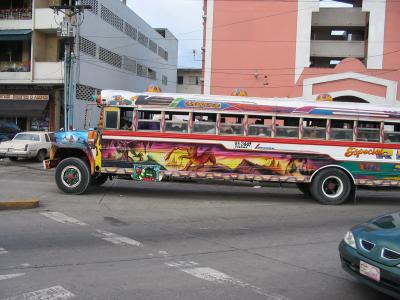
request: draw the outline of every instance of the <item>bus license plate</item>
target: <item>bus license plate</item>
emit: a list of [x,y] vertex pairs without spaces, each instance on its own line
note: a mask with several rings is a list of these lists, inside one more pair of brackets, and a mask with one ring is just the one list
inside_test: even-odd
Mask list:
[[364,275],[373,280],[377,282],[381,281],[380,280],[380,269],[363,261],[360,261],[360,274]]

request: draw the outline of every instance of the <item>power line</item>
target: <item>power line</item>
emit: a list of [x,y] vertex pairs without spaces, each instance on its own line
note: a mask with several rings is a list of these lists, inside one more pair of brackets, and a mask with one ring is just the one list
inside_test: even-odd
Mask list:
[[[257,88],[257,89],[261,88],[265,89],[278,88],[293,88],[297,85],[294,84],[292,85],[270,86],[241,86],[241,88],[245,88],[252,89]],[[92,62],[86,62],[88,63],[101,68],[108,70],[130,75],[137,76],[136,73],[133,73],[119,69],[109,68],[102,65],[96,64]],[[384,71],[371,75],[360,76],[352,79],[359,79],[386,74],[388,73],[400,71],[400,69],[396,69],[394,70],[390,70]],[[221,86],[211,85],[212,88],[234,88],[231,86]],[[151,79],[146,77],[142,77],[153,81],[157,81],[162,83],[162,79]],[[177,84],[178,82],[174,81],[170,81],[168,78],[168,82]],[[301,86],[306,86],[310,85],[311,86],[313,84],[306,84],[308,85],[303,85]],[[197,86],[199,85],[193,84],[187,84],[190,85]]]

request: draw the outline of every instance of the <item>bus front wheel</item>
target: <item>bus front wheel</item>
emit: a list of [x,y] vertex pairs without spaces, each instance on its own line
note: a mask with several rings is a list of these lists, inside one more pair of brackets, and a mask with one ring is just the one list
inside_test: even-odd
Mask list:
[[65,193],[72,194],[83,194],[87,189],[89,185],[90,181],[90,173],[89,168],[86,162],[79,158],[74,157],[70,157],[63,160],[58,164],[56,170],[55,174],[55,178],[58,188]]
[[312,181],[310,187],[310,192],[314,199],[318,201],[319,203],[327,205],[338,205],[344,203],[349,198],[352,188],[352,184],[350,179],[345,172],[339,169],[335,168],[330,168],[320,171],[315,177]]

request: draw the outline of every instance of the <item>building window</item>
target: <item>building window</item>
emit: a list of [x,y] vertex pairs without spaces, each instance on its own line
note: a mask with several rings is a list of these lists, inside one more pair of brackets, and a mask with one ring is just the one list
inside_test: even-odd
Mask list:
[[76,86],[76,99],[87,101],[91,101],[93,95],[96,95],[96,89],[92,87],[84,85],[78,84]]
[[139,31],[138,36],[138,42],[143,45],[143,46],[148,47],[149,40],[148,37]]
[[156,71],[155,71],[150,68],[148,68],[148,78],[154,80],[156,80]]
[[158,48],[156,43],[151,40],[149,40],[149,49],[153,52],[157,54],[157,50]]
[[189,76],[189,84],[192,85],[199,85],[199,77],[197,76]]
[[162,77],[162,84],[164,85],[168,85],[168,77],[164,75]]
[[129,71],[133,73],[136,73],[136,61],[129,58],[125,56],[123,58],[123,69]]
[[80,36],[79,39],[79,50],[84,53],[94,57],[96,57],[96,43],[93,42],[87,39]]
[[147,77],[147,68],[140,64],[137,64],[137,74],[138,76]]
[[132,26],[129,24],[125,22],[125,26],[124,30],[125,34],[126,34],[132,38],[132,39],[137,40],[137,29]]
[[122,57],[119,55],[115,53],[104,48],[100,47],[99,50],[99,59],[104,62],[106,63],[114,66],[120,68],[122,67]]
[[104,6],[102,4],[101,9],[101,17],[103,20],[122,32],[124,31],[124,23],[123,19],[122,19],[116,15],[110,10]]
[[81,4],[84,5],[90,5],[91,7],[91,9],[87,10],[97,15],[98,13],[98,1],[96,0],[81,0]]
[[159,56],[167,61],[168,61],[168,52],[159,46],[158,47],[158,54]]
[[183,79],[184,77],[180,75],[177,77],[177,84],[182,85],[183,83]]

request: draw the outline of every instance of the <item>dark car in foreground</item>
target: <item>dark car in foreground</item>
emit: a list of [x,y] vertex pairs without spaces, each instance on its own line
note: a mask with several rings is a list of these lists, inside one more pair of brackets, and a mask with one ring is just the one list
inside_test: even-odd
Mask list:
[[355,226],[347,232],[339,247],[341,262],[344,269],[360,281],[365,284],[400,300],[400,212],[397,212],[377,217],[365,223]]
[[16,124],[8,122],[1,122],[0,120],[0,142],[5,141],[12,140],[17,133],[21,132],[21,130]]

